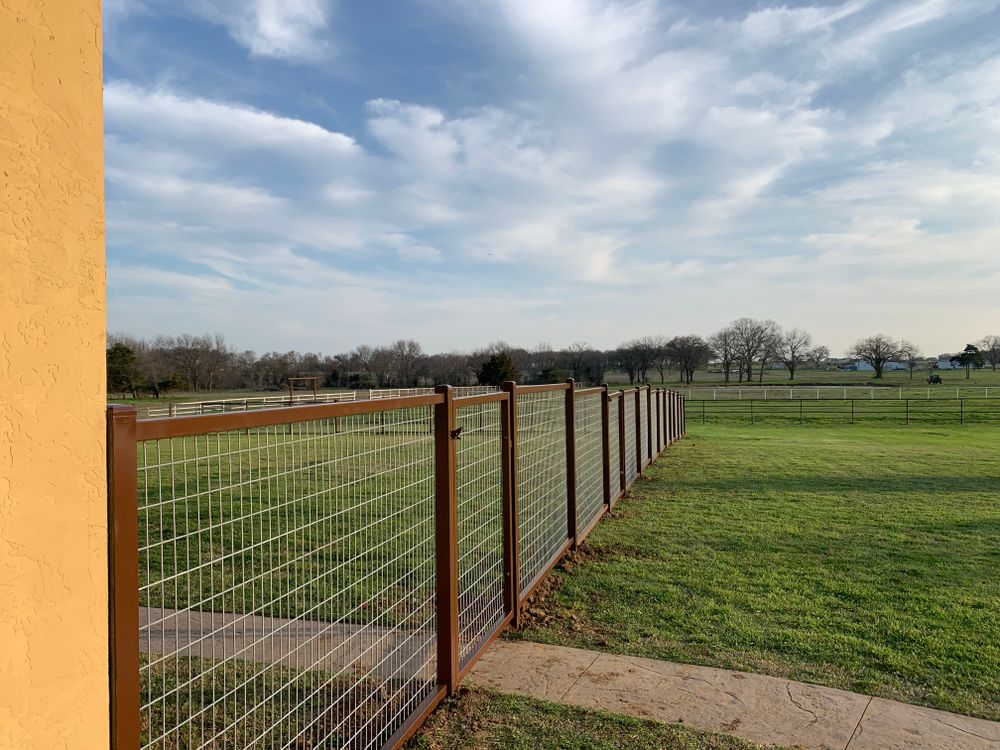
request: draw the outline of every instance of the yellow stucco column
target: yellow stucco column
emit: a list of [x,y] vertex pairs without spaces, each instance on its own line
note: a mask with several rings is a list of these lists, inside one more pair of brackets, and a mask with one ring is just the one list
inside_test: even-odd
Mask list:
[[0,465],[0,748],[24,750],[103,750],[108,747],[107,558],[104,403],[105,282],[104,253],[101,24],[99,0],[0,0]]

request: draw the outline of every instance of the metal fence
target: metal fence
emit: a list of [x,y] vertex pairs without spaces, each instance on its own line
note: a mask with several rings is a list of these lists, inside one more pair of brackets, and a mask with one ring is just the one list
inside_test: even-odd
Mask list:
[[354,391],[333,393],[305,393],[293,395],[253,396],[248,397],[180,402],[167,402],[162,404],[138,406],[139,418],[156,418],[237,412],[321,403],[334,403],[346,401],[354,401],[358,399],[358,393]]
[[[399,388],[371,389],[366,392],[361,390],[362,396],[371,399],[396,398],[420,395],[427,395],[435,393],[435,387],[415,387],[413,388]],[[461,397],[490,394],[499,392],[500,388],[493,386],[458,386],[453,388],[456,396]]]
[[930,386],[912,384],[900,386],[758,386],[702,387],[683,388],[678,390],[687,400],[796,400],[800,399],[811,400],[829,399],[836,400],[873,400],[880,399],[905,400],[953,398],[1000,399],[1000,388],[993,386],[958,386],[942,384]]
[[824,424],[846,423],[895,424],[1000,424],[1000,399],[943,398],[931,399],[913,399],[857,399],[837,400],[821,399],[720,401],[704,400],[687,402],[687,411],[691,417],[704,424],[720,423],[763,424],[773,423]]
[[684,400],[675,393],[644,388],[611,394],[607,388],[577,389],[570,383],[547,386],[506,386],[500,391],[460,396],[451,387],[413,396],[145,420],[131,407],[109,406],[110,558],[113,750],[331,748],[394,748],[403,743],[444,696],[452,693],[496,635],[519,622],[524,602],[562,556],[584,538],[655,456],[683,433]]
[[[182,402],[166,402],[162,404],[137,406],[140,419],[225,413],[324,403],[333,403],[366,399],[381,399],[434,394],[435,388],[406,388],[402,389],[373,389],[341,392],[303,393],[289,395],[249,396],[241,398],[214,399]],[[498,388],[490,386],[467,386],[455,388],[456,395],[460,397],[499,392]]]

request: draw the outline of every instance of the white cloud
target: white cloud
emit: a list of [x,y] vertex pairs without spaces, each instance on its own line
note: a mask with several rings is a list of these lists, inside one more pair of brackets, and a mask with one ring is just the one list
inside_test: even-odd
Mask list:
[[318,62],[328,57],[333,49],[329,24],[334,9],[331,0],[188,0],[187,5],[191,12],[211,22],[225,27],[234,39],[249,50],[252,55],[298,62]]
[[214,101],[198,97],[185,96],[165,90],[149,90],[118,81],[105,84],[104,97],[105,116],[112,132],[126,130],[131,134],[148,135],[161,143],[180,142],[187,144],[200,144],[223,149],[246,148],[262,148],[278,150],[290,156],[306,156],[312,159],[342,159],[358,152],[358,147],[354,139],[344,134],[328,130],[314,123],[278,115],[241,104]]

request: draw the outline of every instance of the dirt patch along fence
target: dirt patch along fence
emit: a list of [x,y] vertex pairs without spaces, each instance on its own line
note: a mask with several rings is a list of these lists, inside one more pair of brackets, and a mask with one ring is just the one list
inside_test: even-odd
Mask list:
[[111,406],[108,411],[111,538],[113,750],[185,748],[395,748],[403,743],[442,699],[455,691],[480,655],[505,628],[519,625],[524,603],[564,554],[580,544],[654,458],[684,433],[684,400],[677,392],[647,388],[610,393],[607,387],[579,389],[571,382],[542,386],[505,385],[501,391],[462,396],[444,385],[431,394],[138,421],[133,407]]

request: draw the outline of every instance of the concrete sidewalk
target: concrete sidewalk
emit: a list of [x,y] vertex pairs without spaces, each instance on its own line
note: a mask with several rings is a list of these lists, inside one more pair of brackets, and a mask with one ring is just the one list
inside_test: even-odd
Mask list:
[[487,652],[469,675],[472,684],[504,692],[518,693],[557,702],[731,734],[764,744],[812,750],[1000,750],[1000,723],[988,721],[833,689],[759,675],[530,643],[497,641]]

